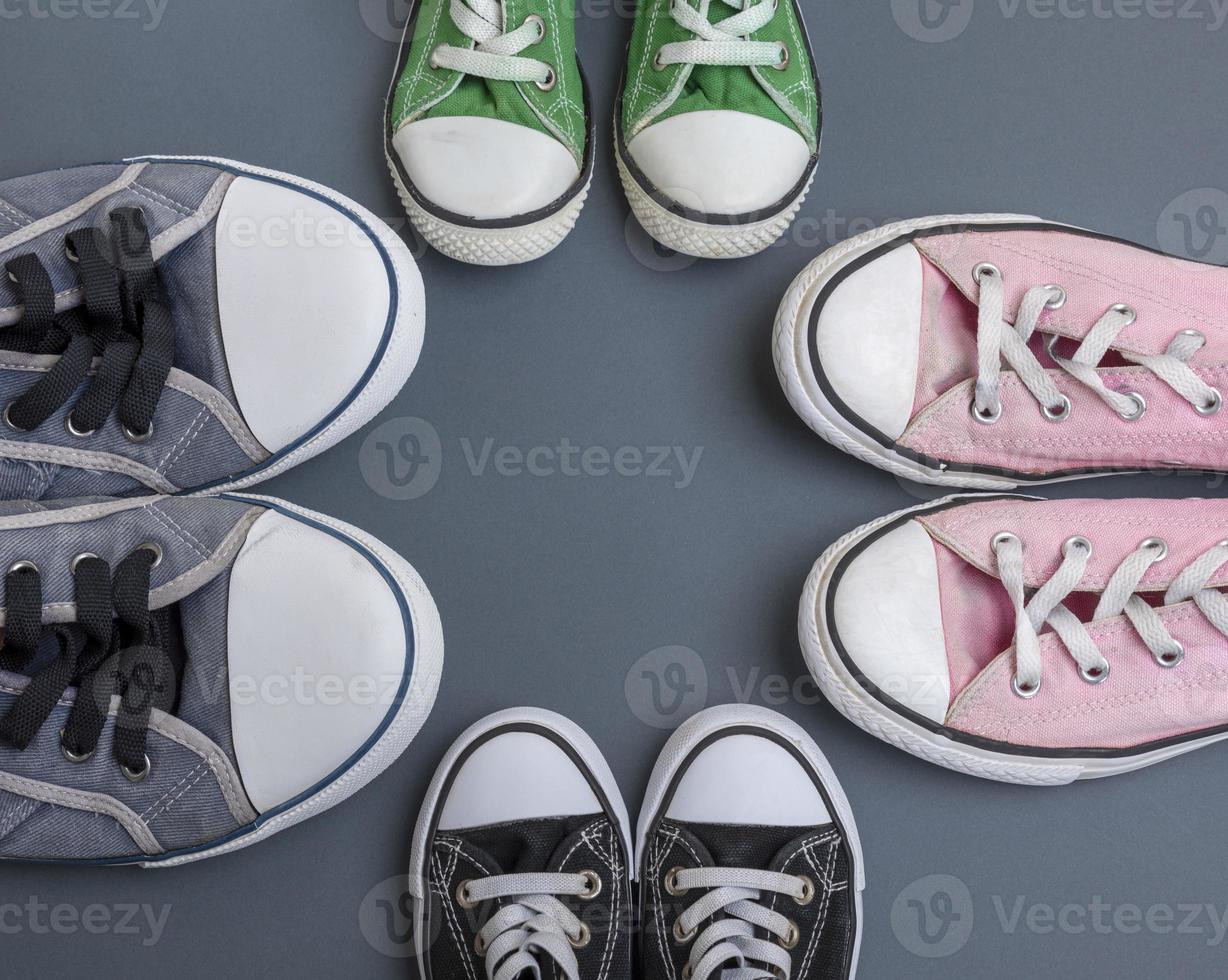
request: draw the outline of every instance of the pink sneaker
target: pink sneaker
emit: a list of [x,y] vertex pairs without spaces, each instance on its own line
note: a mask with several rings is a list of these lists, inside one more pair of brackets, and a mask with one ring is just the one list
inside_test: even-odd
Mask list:
[[1020,216],[980,215],[926,218],[885,227],[832,247],[803,270],[784,298],[776,322],[774,350],[778,373],[793,407],[812,428],[839,448],[906,479],[995,490],[1098,473],[1158,469],[1228,470],[1228,412],[1220,412],[1228,379],[1228,269],[1178,259],[1091,232]]
[[1021,784],[1061,784],[1140,768],[1228,737],[1228,600],[1220,590],[1228,585],[1228,500],[1032,500],[1011,496],[961,496],[930,503],[894,514],[857,529],[836,543],[815,565],[801,599],[799,633],[809,668],[828,699],[851,721],[887,742],[937,764],[969,774]]

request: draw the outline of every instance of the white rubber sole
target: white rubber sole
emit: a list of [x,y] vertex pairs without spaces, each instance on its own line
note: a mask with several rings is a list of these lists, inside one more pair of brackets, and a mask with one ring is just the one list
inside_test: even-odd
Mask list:
[[777,313],[773,335],[773,357],[779,380],[791,405],[807,425],[833,446],[900,478],[929,484],[989,490],[1003,490],[1015,487],[1017,482],[1005,477],[930,467],[892,451],[843,417],[827,399],[814,376],[809,354],[809,322],[814,303],[830,281],[844,268],[872,250],[892,240],[922,230],[937,227],[1041,220],[1030,216],[1007,214],[942,215],[893,223],[849,239],[825,251],[802,270],[786,292]]
[[438,252],[456,260],[476,265],[497,267],[524,263],[541,258],[556,248],[573,230],[586,201],[591,185],[591,177],[574,199],[556,213],[533,223],[503,228],[475,228],[452,223],[431,214],[421,207],[410,194],[392,157],[386,153],[386,160],[400,199],[415,229]]
[[845,666],[834,646],[826,616],[827,596],[833,574],[841,559],[856,545],[874,532],[906,515],[920,513],[957,500],[976,500],[975,495],[957,495],[902,510],[855,529],[840,539],[818,559],[807,580],[799,606],[799,639],[808,668],[825,696],[842,715],[868,733],[927,762],[973,776],[1016,784],[1041,786],[1064,785],[1080,779],[1099,778],[1137,770],[1228,738],[1228,732],[1127,757],[1058,758],[999,752],[949,739],[899,714],[864,689]]
[[656,820],[679,769],[698,745],[726,728],[753,727],[764,729],[788,741],[798,750],[820,779],[854,859],[854,895],[857,930],[849,980],[856,976],[864,922],[863,897],[865,886],[864,858],[858,832],[849,801],[829,762],[805,730],[781,714],[755,705],[730,704],[713,707],[700,712],[683,723],[668,740],[653,768],[638,821],[636,841],[636,874],[647,851],[649,831]]
[[751,256],[768,248],[782,237],[794,221],[814,181],[815,173],[811,175],[802,191],[783,211],[758,222],[741,225],[722,225],[694,221],[677,215],[660,205],[641,188],[624,161],[620,150],[616,130],[614,141],[617,168],[626,197],[636,218],[648,234],[660,244],[674,251],[700,258],[715,259],[731,259]]
[[245,494],[242,499],[275,506],[324,526],[368,551],[393,578],[409,607],[414,633],[414,664],[410,684],[389,725],[364,755],[337,779],[297,805],[268,819],[253,831],[221,845],[186,855],[140,863],[146,868],[166,868],[191,863],[245,848],[333,807],[355,794],[396,761],[406,750],[430,714],[440,684],[444,655],[443,631],[438,609],[425,583],[412,566],[392,550],[366,532],[345,523],[273,497]]
[[223,158],[203,156],[143,156],[126,161],[193,161],[220,166],[256,177],[272,178],[311,192],[351,212],[382,245],[391,260],[398,300],[398,307],[391,334],[377,365],[359,390],[351,393],[345,408],[329,423],[299,445],[265,465],[259,465],[250,472],[230,481],[205,487],[192,493],[213,495],[243,489],[272,478],[337,444],[373,419],[402,389],[416,366],[423,344],[425,325],[425,297],[422,278],[407,246],[384,221],[354,201],[323,185],[300,177]]
[[475,740],[498,728],[519,724],[530,724],[555,733],[577,753],[599,785],[615,813],[633,876],[634,862],[627,810],[614,775],[603,755],[587,733],[568,718],[546,709],[524,707],[503,710],[483,718],[460,735],[450,748],[437,768],[420,808],[412,841],[409,874],[409,893],[414,900],[414,941],[420,976],[427,976],[423,960],[429,949],[426,935],[426,911],[430,896],[427,869],[432,825],[450,775],[461,757]]

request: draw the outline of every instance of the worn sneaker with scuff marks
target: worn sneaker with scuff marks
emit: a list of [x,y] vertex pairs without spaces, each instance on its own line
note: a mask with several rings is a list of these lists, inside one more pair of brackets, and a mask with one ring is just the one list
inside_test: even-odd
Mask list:
[[653,771],[637,828],[640,898],[639,975],[648,980],[722,980],[848,980],[856,975],[861,932],[864,865],[850,805],[828,762],[804,730],[780,714],[751,705],[726,705],[702,711],[683,724],[668,741]]
[[794,221],[813,179],[818,159],[821,128],[820,90],[813,55],[797,0],[640,0],[615,113],[614,134],[617,165],[627,198],[638,221],[655,240],[676,251],[704,258],[733,258],[755,254],[777,241]]
[[1228,599],[1227,501],[1211,499],[1035,500],[1010,496],[977,495],[948,498],[883,517],[846,535],[818,560],[806,585],[799,611],[799,634],[809,668],[827,698],[848,718],[871,734],[930,762],[981,777],[1031,785],[1053,785],[1136,770],[1228,737]]
[[575,225],[591,185],[595,143],[587,86],[575,52],[573,6],[560,0],[414,0],[385,109],[386,158],[401,199],[417,231],[439,252],[464,262],[492,266],[518,264],[542,257],[562,242]]
[[573,980],[628,980],[632,975],[630,836],[625,807],[610,768],[590,738],[573,721],[534,707],[499,712],[476,723],[458,738],[439,766],[420,811],[412,845],[409,891],[413,902],[417,963],[422,980],[451,980],[462,977],[508,980],[528,976]]
[[924,218],[890,225],[850,239],[822,254],[799,274],[780,305],[773,339],[778,376],[793,407],[809,426],[838,448],[903,478],[943,485],[993,490],[1104,473],[1147,470],[1228,470],[1228,413],[1221,411],[1228,378],[1228,269],[1170,256],[1098,233],[1015,215],[969,215]]
[[0,567],[7,569],[3,583],[3,642],[0,648],[0,860],[175,866],[248,846],[345,800],[390,765],[407,747],[430,711],[440,678],[444,643],[437,610],[421,578],[403,559],[359,529],[269,497],[153,497],[0,504]]
[[421,278],[405,244],[376,216],[328,188],[300,178],[225,160],[149,157],[112,164],[65,169],[0,181],[0,299],[0,499],[41,499],[238,489],[275,475],[334,444],[369,420],[397,394],[415,365],[422,343],[425,308]]

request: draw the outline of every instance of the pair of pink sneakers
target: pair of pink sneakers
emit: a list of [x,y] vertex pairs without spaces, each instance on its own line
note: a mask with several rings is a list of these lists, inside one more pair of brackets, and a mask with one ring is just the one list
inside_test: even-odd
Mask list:
[[924,759],[967,773],[1018,783],[1056,784],[1132,770],[1228,737],[1228,520],[1228,500],[1040,500],[1004,493],[1015,487],[1111,472],[1228,470],[1228,412],[1221,411],[1228,384],[1228,269],[1182,260],[1084,230],[1017,215],[935,217],[893,225],[847,241],[816,258],[796,279],[779,309],[773,346],[778,373],[791,403],[807,424],[835,446],[906,479],[998,492],[951,497],[888,516],[847,534],[820,558],[807,583],[800,608],[800,635],[809,667],[831,703],[861,728]]

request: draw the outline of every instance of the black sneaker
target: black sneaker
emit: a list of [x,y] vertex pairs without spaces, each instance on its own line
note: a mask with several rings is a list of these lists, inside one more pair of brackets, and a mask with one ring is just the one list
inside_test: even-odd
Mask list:
[[652,775],[638,827],[641,939],[637,956],[644,980],[842,980],[856,976],[864,874],[859,841],[847,799],[822,753],[802,729],[779,714],[754,706],[730,705],[704,711],[681,726],[666,745]]
[[415,946],[422,980],[510,980],[525,975],[563,980],[629,980],[631,973],[629,827],[625,807],[610,769],[591,739],[568,719],[544,710],[523,708],[497,713],[472,726],[453,745],[437,771],[420,814],[413,843],[409,885],[415,912]]

